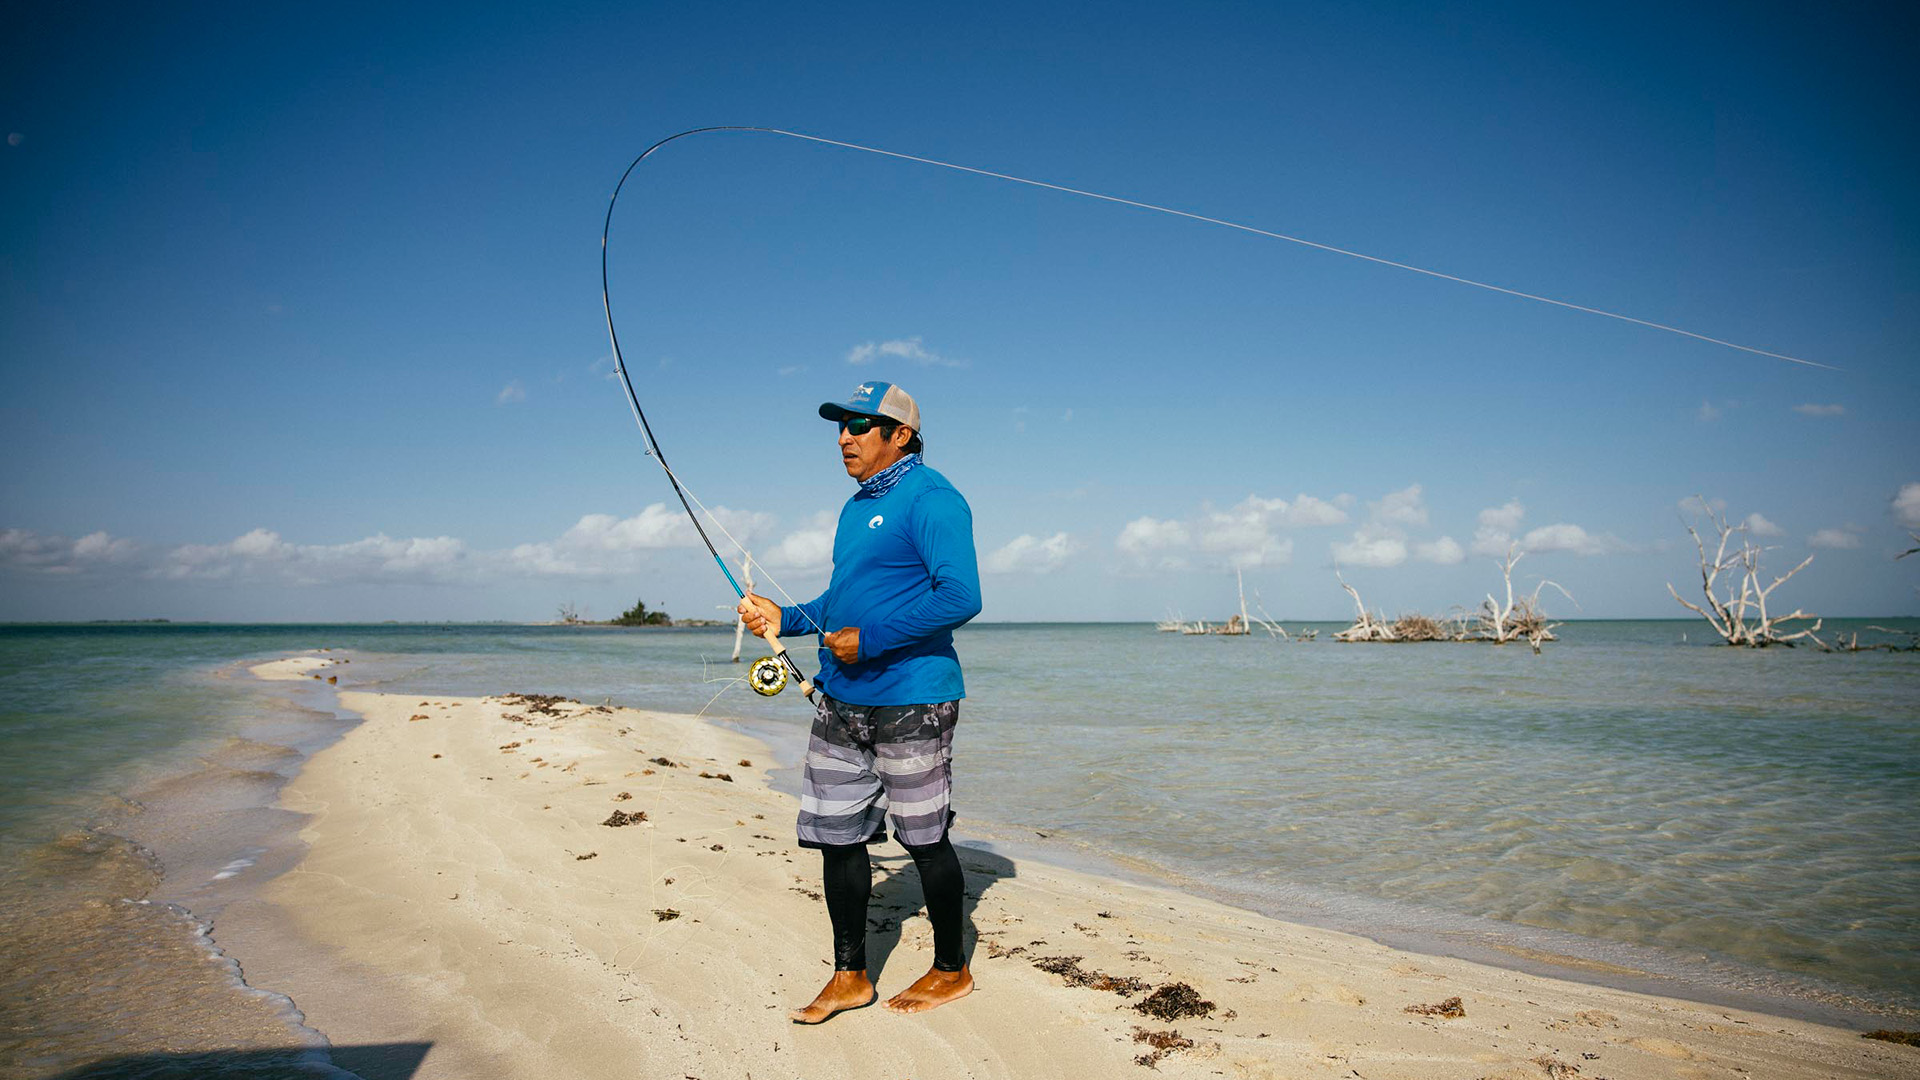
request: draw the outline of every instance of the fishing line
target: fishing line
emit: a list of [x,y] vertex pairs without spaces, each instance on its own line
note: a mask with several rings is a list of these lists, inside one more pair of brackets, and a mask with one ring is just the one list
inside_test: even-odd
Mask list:
[[[683,484],[669,467],[668,474],[675,482],[677,489],[706,515],[715,528],[744,556],[752,557],[750,553],[727,529],[721,519],[699,499],[697,495]],[[797,602],[765,568],[765,564],[756,560],[754,564],[760,567],[767,582],[791,606],[799,606]],[[814,632],[825,634],[825,629],[808,613],[802,608],[802,614],[814,628]],[[729,580],[733,580],[730,573]]]
[[[651,153],[670,142],[689,135],[719,131],[737,131],[773,134],[957,171],[1126,206],[1228,228],[1526,300],[1599,316],[1720,346],[1819,369],[1840,371],[1832,365],[1742,344],[1673,326],[1595,307],[1541,295],[1194,212],[957,163],[776,128],[738,125],[725,125],[692,129],[664,138],[636,158],[615,188],[614,199],[635,167]],[[603,300],[605,292],[605,233],[603,229]],[[612,332],[610,309],[608,315],[610,336]],[[607,215],[610,223],[612,202]]]

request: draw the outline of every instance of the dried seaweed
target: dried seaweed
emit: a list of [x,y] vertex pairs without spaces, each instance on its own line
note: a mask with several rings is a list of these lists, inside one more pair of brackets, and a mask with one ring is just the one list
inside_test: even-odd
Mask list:
[[1205,1000],[1189,985],[1183,982],[1163,984],[1144,1000],[1135,1004],[1133,1008],[1144,1015],[1166,1022],[1170,1022],[1189,1017],[1205,1017],[1217,1007],[1212,1001]]
[[1114,976],[1095,971],[1087,971],[1080,966],[1081,956],[1055,956],[1038,958],[1032,961],[1033,966],[1066,979],[1069,985],[1113,992],[1125,997],[1148,989],[1149,984],[1133,976]]
[[539,711],[550,709],[557,704],[577,704],[576,700],[560,695],[522,694],[508,695],[508,701],[517,699],[517,703],[524,704],[533,711]]
[[1407,1006],[1403,1011],[1407,1013],[1453,1019],[1466,1017],[1466,1012],[1461,998],[1456,996],[1435,1004],[1419,1004]]
[[1195,1045],[1193,1041],[1182,1036],[1175,1030],[1153,1032],[1136,1026],[1133,1030],[1133,1042],[1144,1043],[1153,1048],[1151,1052],[1137,1056],[1134,1060],[1136,1064],[1150,1068],[1155,1068],[1158,1062],[1170,1053],[1180,1050],[1190,1049]]
[[610,827],[621,827],[646,821],[648,817],[645,810],[635,811],[631,813],[615,809],[601,824]]
[[1862,1038],[1878,1040],[1913,1046],[1920,1046],[1920,1032],[1900,1030],[1879,1029],[1863,1033]]
[[681,913],[674,909],[665,908],[661,909],[653,909],[653,913],[657,921],[669,921],[681,917]]

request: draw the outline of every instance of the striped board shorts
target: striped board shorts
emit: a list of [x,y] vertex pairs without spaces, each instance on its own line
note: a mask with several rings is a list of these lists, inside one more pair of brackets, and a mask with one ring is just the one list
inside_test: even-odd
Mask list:
[[801,847],[820,847],[882,842],[887,838],[886,819],[890,817],[897,837],[903,845],[918,846],[937,843],[945,836],[951,819],[951,751],[959,701],[895,706],[864,706],[841,702],[823,693],[818,704],[804,765],[797,831]]

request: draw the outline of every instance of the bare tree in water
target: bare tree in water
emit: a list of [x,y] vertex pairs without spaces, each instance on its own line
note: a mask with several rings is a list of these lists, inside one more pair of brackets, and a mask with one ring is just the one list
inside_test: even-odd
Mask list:
[[[1792,646],[1803,638],[1826,650],[1827,646],[1817,635],[1823,620],[1798,609],[1783,615],[1769,614],[1768,601],[1774,590],[1813,561],[1812,554],[1765,586],[1761,584],[1761,558],[1765,550],[1749,538],[1746,524],[1733,525],[1702,498],[1697,497],[1702,511],[1717,533],[1716,552],[1709,557],[1700,530],[1690,523],[1687,528],[1698,549],[1704,607],[1682,598],[1670,582],[1667,587],[1678,602],[1705,618],[1726,644],[1745,647]],[[1812,625],[1787,633],[1787,623],[1812,619]],[[1738,583],[1720,584],[1723,573]]]

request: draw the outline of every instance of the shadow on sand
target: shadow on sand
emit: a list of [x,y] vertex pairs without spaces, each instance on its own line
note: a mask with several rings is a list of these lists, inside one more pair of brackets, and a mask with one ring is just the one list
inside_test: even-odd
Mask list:
[[[912,918],[925,918],[923,893],[912,859],[903,853],[885,855],[877,846],[872,853],[876,876],[869,911],[867,947],[869,975],[877,985],[902,935],[902,922]],[[978,942],[973,914],[982,896],[998,881],[1017,877],[1015,864],[1004,856],[956,842],[954,846],[965,874],[963,921],[964,947],[970,963]],[[905,964],[913,971],[890,990],[880,992],[883,1000],[918,977],[933,962],[930,948],[923,956]]]
[[329,1059],[337,1070],[368,1080],[411,1080],[433,1044],[424,1042],[333,1046],[324,1050],[303,1048],[228,1050],[181,1053],[146,1053],[107,1058],[60,1073],[51,1080],[297,1080],[319,1080],[330,1075],[336,1080],[343,1080],[340,1072],[330,1074],[322,1067]]

